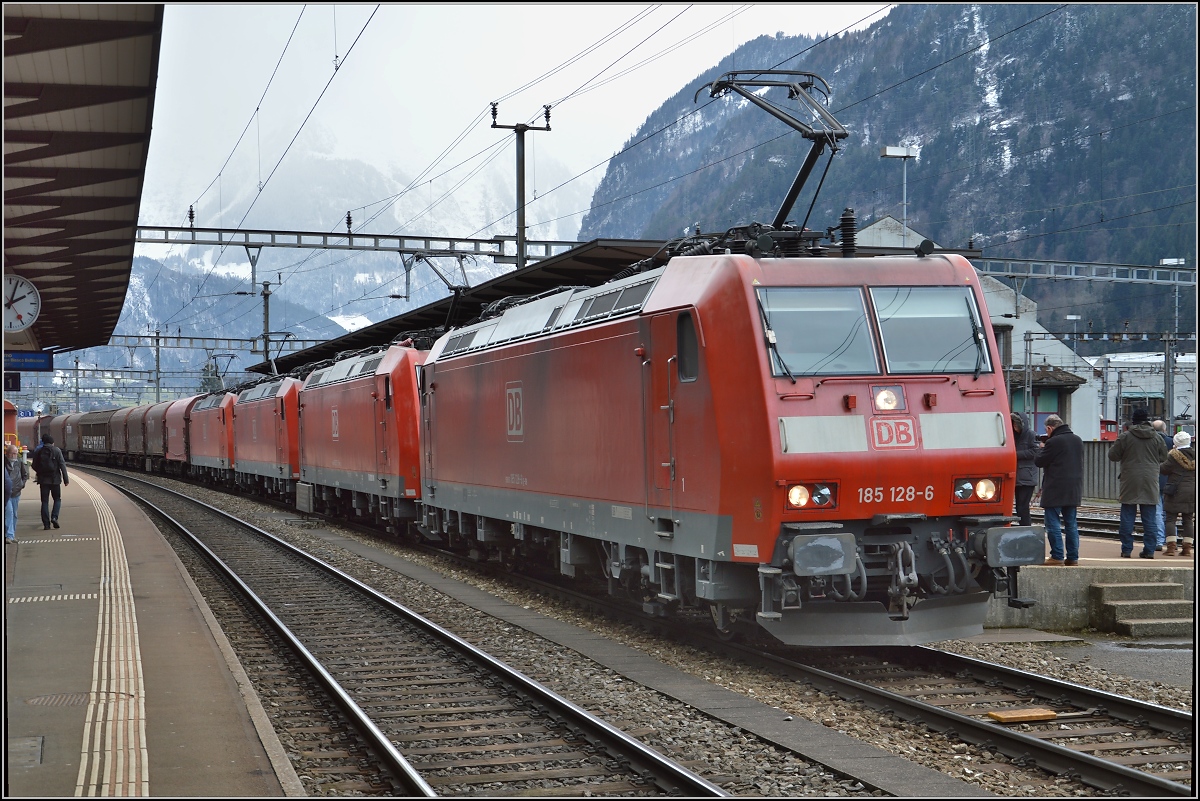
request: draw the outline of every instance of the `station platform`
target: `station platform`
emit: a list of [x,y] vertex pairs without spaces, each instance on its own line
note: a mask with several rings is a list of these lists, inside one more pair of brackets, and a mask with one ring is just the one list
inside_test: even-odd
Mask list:
[[70,470],[70,485],[63,488],[59,529],[42,529],[38,486],[30,481],[18,502],[17,544],[5,544],[5,715],[7,747],[4,793],[6,797],[134,796],[256,797],[305,794],[250,684],[199,594],[169,545],[143,512],[121,493],[99,480]]

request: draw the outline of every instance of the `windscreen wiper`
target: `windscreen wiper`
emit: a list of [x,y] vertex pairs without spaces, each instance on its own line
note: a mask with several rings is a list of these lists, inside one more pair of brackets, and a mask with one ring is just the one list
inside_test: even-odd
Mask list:
[[968,311],[968,317],[970,321],[972,329],[973,339],[976,345],[977,353],[977,359],[974,374],[974,379],[977,380],[981,372],[984,352],[984,347],[982,339],[982,332],[975,318],[969,298],[964,298]]
[[775,333],[771,327],[768,316],[760,296],[756,292],[756,298],[765,329],[765,334],[766,342],[780,365],[793,384],[797,383],[795,378],[786,364],[779,352],[777,345]]

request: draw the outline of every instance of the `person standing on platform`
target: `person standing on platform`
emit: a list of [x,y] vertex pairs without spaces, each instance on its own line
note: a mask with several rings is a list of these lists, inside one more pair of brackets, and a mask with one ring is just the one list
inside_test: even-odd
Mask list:
[[1038,481],[1038,469],[1035,463],[1035,457],[1038,453],[1040,445],[1033,430],[1027,425],[1026,418],[1022,413],[1012,412],[1011,419],[1017,460],[1015,512],[1021,526],[1032,526],[1031,503]]
[[28,468],[23,461],[15,444],[8,442],[5,448],[4,463],[5,474],[11,481],[11,490],[6,494],[5,503],[5,537],[7,542],[12,543],[17,541],[15,536],[19,498],[22,490],[29,478]]
[[1121,506],[1119,531],[1121,542],[1121,558],[1132,557],[1136,519],[1140,513],[1143,529],[1143,550],[1138,554],[1142,558],[1153,559],[1158,539],[1157,505],[1159,500],[1158,471],[1168,452],[1161,436],[1150,424],[1148,411],[1142,406],[1133,411],[1129,427],[1108,450],[1108,459],[1120,463],[1119,481]]
[[[7,525],[7,512],[12,486],[11,475],[5,470],[4,477],[4,496],[3,496],[6,513],[6,527]],[[9,540],[6,533],[6,542],[15,542],[15,537],[13,540]]]
[[[1077,508],[1081,504],[1084,470],[1082,440],[1056,415],[1050,415],[1045,422],[1048,437],[1041,452],[1035,458],[1036,465],[1043,469],[1041,504],[1045,512],[1044,516],[1051,554],[1044,564],[1074,566],[1079,562],[1079,535],[1077,521]],[[1065,530],[1065,554],[1063,534]]]
[[[60,449],[55,446],[53,436],[45,432],[41,438],[42,444],[35,450],[32,462],[40,490],[41,506],[41,515],[44,529],[59,528],[58,518],[61,506],[61,486],[70,486],[65,464],[65,460]],[[52,510],[49,503],[51,496],[54,502]]]
[[[1166,476],[1160,474],[1159,481],[1160,498],[1157,506],[1159,526],[1159,537],[1156,547],[1156,551],[1163,551],[1165,542],[1165,523],[1163,490],[1167,482]],[[1158,419],[1152,422],[1152,426],[1161,436],[1168,451],[1174,447],[1171,435],[1167,433],[1167,427],[1165,421]]]
[[[1172,448],[1159,470],[1167,478],[1167,488],[1163,503],[1168,532],[1166,536],[1167,545],[1163,555],[1189,557],[1193,555],[1194,529],[1196,505],[1196,453],[1189,433],[1182,431],[1175,434]],[[1182,517],[1180,528],[1176,528],[1176,517]],[[1177,534],[1180,538],[1181,549],[1177,552]]]

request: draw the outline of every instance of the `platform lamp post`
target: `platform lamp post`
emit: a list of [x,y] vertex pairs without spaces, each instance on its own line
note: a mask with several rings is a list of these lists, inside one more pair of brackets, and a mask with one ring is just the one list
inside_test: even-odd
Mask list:
[[902,209],[902,245],[907,248],[907,195],[906,190],[907,162],[908,158],[916,158],[919,154],[919,148],[884,146],[881,151],[881,158],[898,158],[903,160]]
[[1068,314],[1065,319],[1073,323],[1072,344],[1072,348],[1078,356],[1078,332],[1077,330],[1078,322],[1081,318],[1081,315],[1072,315]]

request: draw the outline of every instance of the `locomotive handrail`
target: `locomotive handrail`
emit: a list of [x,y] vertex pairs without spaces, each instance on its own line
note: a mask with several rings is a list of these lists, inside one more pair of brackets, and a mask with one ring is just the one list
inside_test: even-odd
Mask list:
[[786,393],[779,396],[781,400],[810,400],[815,399],[815,394],[811,393]]

